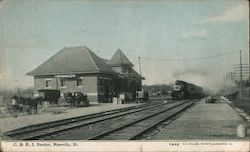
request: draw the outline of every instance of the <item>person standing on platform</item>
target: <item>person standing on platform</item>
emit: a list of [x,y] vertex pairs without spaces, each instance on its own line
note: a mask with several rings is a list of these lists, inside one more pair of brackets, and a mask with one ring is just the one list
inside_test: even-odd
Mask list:
[[123,93],[125,92],[121,93],[119,99],[120,97],[121,103],[122,104],[123,104],[125,99],[125,93]]
[[13,110],[16,111],[16,107],[17,101],[16,102],[17,97],[15,96],[13,96],[12,99],[11,103],[12,107]]

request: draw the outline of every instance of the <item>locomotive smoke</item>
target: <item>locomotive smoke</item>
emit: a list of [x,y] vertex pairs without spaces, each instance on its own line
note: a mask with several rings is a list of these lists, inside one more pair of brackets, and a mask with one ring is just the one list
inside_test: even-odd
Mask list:
[[177,80],[184,80],[184,81],[192,83],[199,86],[203,87],[203,89],[208,91],[212,93],[216,93],[220,90],[222,89],[222,84],[221,79],[216,77],[210,73],[203,71],[192,69],[188,70],[178,71],[176,71],[173,73],[173,77]]

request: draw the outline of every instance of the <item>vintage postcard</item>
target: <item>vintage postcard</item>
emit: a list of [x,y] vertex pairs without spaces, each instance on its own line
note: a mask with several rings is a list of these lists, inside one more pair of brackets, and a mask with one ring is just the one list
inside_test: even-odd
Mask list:
[[48,151],[71,152],[118,152],[131,151],[135,152],[196,151],[210,151],[245,152],[250,150],[250,123],[249,40],[249,0],[121,0],[117,1],[113,0],[0,0],[0,144],[1,152],[44,152]]

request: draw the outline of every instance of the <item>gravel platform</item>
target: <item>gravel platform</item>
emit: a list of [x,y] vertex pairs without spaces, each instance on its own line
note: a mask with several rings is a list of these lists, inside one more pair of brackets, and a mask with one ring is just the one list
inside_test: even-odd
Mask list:
[[238,138],[237,135],[237,129],[236,129],[239,124],[247,124],[247,122],[243,120],[235,110],[230,106],[226,103],[208,104],[202,101],[196,105],[192,108],[188,110],[181,116],[157,134],[150,139],[153,140],[190,140],[194,139],[217,140],[223,140],[227,139],[232,140],[244,139],[242,140],[250,139],[249,128],[248,129],[248,134],[246,138]]

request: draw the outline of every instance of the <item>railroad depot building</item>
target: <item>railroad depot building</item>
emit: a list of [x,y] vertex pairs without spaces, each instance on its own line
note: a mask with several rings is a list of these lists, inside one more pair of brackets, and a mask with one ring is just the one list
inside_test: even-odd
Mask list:
[[110,60],[100,58],[93,52],[85,46],[79,47],[70,47],[64,48],[57,53],[42,64],[33,70],[26,74],[29,75],[34,76],[34,96],[44,96],[48,100],[56,100],[65,93],[70,92],[81,92],[87,95],[90,102],[111,102],[112,95],[124,92],[129,94],[130,98],[135,98],[135,93],[137,90],[141,90],[141,82],[144,78],[133,69],[133,65],[119,48]]

